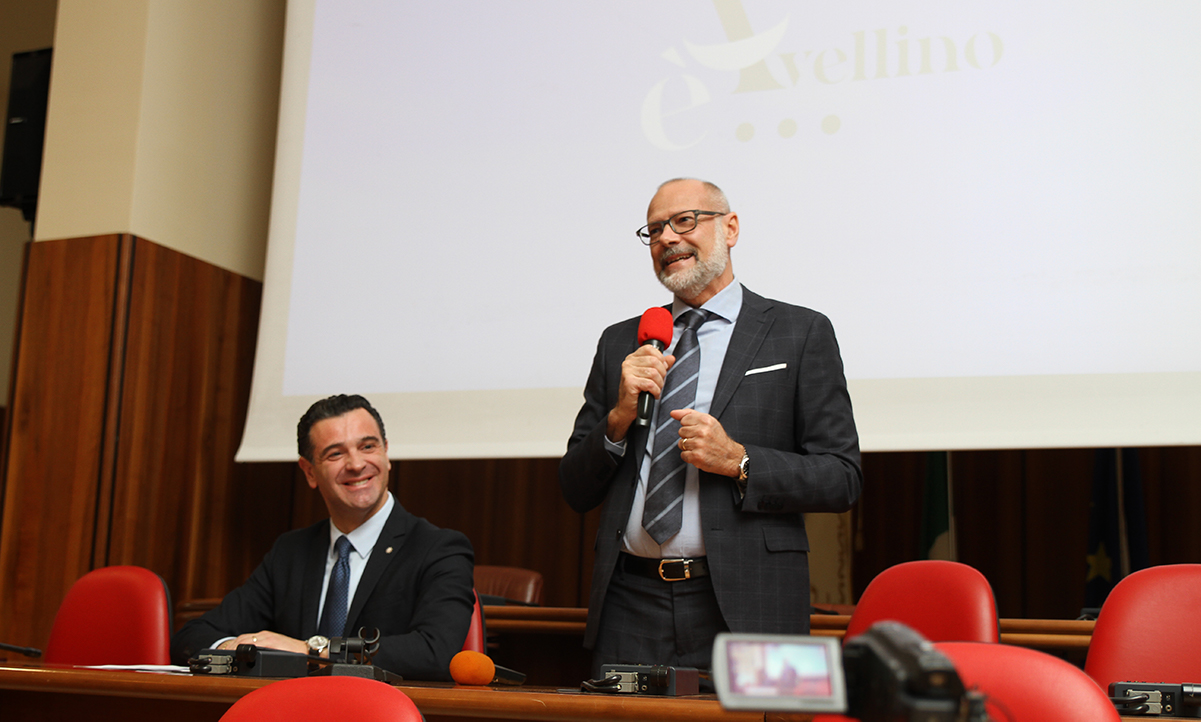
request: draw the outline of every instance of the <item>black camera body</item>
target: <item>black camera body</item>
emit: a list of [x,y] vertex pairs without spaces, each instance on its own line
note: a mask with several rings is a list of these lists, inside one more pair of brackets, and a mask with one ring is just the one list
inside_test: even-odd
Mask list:
[[879,622],[862,634],[847,642],[843,649],[843,664],[846,681],[848,708],[847,715],[865,722],[890,722],[904,720],[921,720],[925,722],[961,722],[969,719],[969,708],[966,690],[951,661],[922,636],[907,626],[896,622]]

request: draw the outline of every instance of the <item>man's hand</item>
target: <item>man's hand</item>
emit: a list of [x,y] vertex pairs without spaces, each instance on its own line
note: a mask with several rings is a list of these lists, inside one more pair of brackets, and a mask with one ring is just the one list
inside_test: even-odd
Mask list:
[[306,642],[288,637],[284,635],[269,631],[262,631],[255,633],[242,634],[232,640],[228,640],[220,645],[220,649],[234,650],[240,644],[252,644],[258,647],[307,654],[308,647]]
[[643,345],[626,357],[622,364],[621,381],[615,407],[609,412],[606,431],[607,438],[611,441],[616,442],[623,440],[637,415],[637,405],[639,394],[644,391],[652,394],[656,399],[660,396],[667,372],[675,362],[674,356],[664,356],[661,351],[648,344]]
[[746,449],[730,438],[720,423],[713,416],[690,409],[680,409],[671,412],[671,416],[681,423],[679,431],[680,438],[681,458],[685,463],[691,464],[701,470],[725,476],[737,477],[739,473],[739,465]]

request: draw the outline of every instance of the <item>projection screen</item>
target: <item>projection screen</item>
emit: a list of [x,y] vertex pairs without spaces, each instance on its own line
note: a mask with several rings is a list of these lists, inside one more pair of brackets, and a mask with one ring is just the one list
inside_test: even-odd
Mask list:
[[276,176],[261,325],[250,410],[239,461],[295,459],[295,421],[313,400],[332,393],[363,393],[382,410],[393,458],[550,457],[562,455],[601,330],[671,298],[654,278],[648,253],[634,235],[658,182],[682,175],[722,185],[742,223],[732,261],[737,280],[762,295],[822,311],[838,334],[864,451],[1201,444],[1201,34],[1201,4],[1194,0],[971,3],[932,0],[829,3],[756,0],[462,1],[291,0],[289,7]]

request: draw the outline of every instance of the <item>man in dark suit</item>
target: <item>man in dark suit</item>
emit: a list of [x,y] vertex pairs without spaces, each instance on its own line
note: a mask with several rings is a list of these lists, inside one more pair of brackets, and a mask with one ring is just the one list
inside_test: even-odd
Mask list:
[[315,403],[298,422],[299,463],[310,487],[320,491],[331,519],[282,535],[247,582],[226,596],[219,606],[185,625],[172,637],[172,661],[181,665],[202,648],[232,649],[241,644],[328,656],[329,637],[355,636],[361,628],[378,629],[382,637],[373,664],[412,680],[449,680],[449,661],[463,646],[473,610],[473,552],[470,542],[459,532],[440,529],[406,511],[388,492],[390,464],[382,419],[364,397],[339,395]]
[[[709,668],[713,636],[722,631],[804,634],[809,628],[808,546],[803,513],[846,511],[857,500],[862,484],[857,436],[837,342],[829,319],[815,311],[763,298],[735,283],[728,252],[738,241],[739,220],[716,185],[693,179],[676,179],[659,186],[639,235],[650,248],[655,274],[673,294],[674,343],[662,352],[637,340],[637,317],[604,330],[585,389],[585,399],[560,467],[560,485],[569,504],[581,513],[602,505],[584,646],[594,649],[594,674],[602,664],[662,664]],[[659,399],[648,429],[635,424],[639,395],[646,392]],[[673,381],[670,371],[678,367],[691,379]]]

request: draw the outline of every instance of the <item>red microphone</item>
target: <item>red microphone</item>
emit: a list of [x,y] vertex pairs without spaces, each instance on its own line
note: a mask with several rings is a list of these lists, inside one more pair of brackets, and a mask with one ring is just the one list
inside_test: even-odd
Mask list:
[[[662,307],[653,307],[645,311],[640,320],[638,331],[638,340],[640,345],[650,344],[659,351],[663,351],[671,342],[673,334],[673,319],[670,311]],[[650,426],[654,398],[651,393],[644,391],[639,394],[637,413],[634,425],[644,427]]]
[[511,669],[495,665],[491,658],[482,653],[470,650],[463,650],[455,655],[450,662],[449,670],[453,680],[459,685],[480,685],[499,684],[520,685],[525,681],[526,675]]

